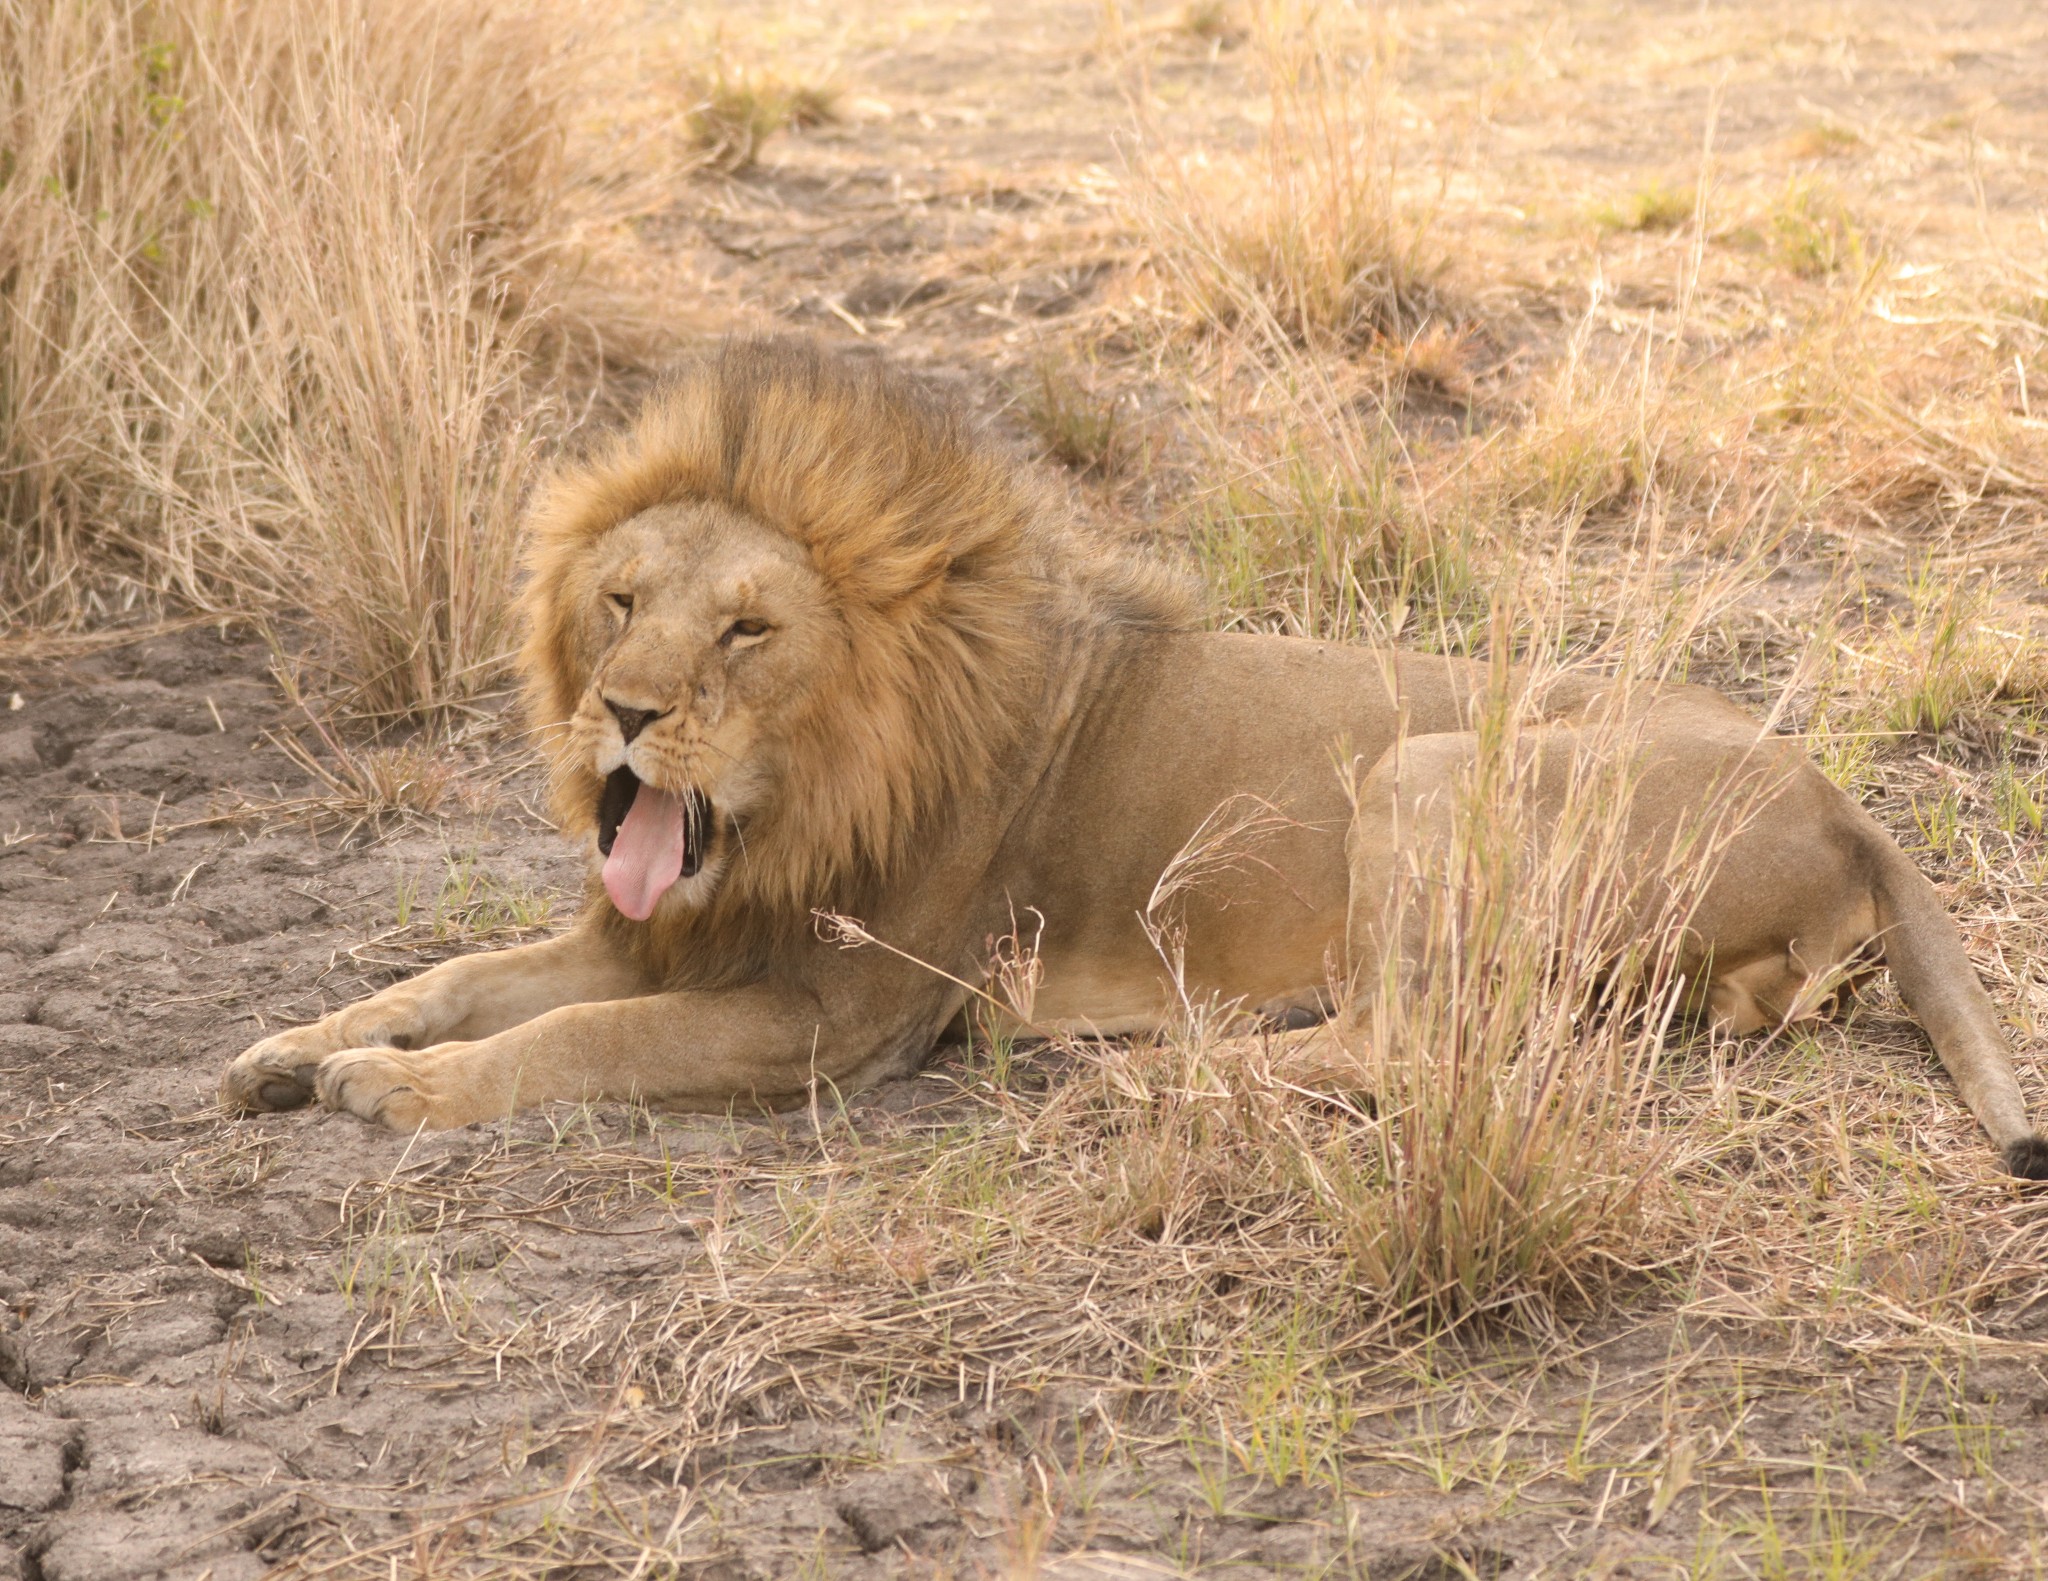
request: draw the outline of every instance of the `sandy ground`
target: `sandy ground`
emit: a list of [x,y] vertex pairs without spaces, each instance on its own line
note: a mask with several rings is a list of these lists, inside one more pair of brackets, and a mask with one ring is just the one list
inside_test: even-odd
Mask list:
[[[412,965],[401,935],[397,954],[360,946],[390,926],[398,884],[423,867],[439,889],[444,836],[438,831],[375,844],[206,819],[225,803],[301,789],[302,776],[264,738],[282,719],[262,650],[203,629],[130,645],[60,668],[15,668],[3,686],[20,705],[2,717],[0,965],[0,1071],[4,1071],[0,1276],[8,1309],[0,1366],[11,1391],[0,1402],[0,1539],[15,1547],[37,1534],[23,1573],[84,1578],[212,1568],[219,1577],[263,1570],[253,1553],[298,1507],[292,1488],[314,1464],[333,1465],[342,1487],[378,1461],[394,1471],[387,1433],[439,1464],[481,1420],[476,1403],[391,1398],[359,1426],[347,1425],[367,1396],[312,1381],[300,1362],[333,1365],[349,1348],[355,1321],[334,1286],[300,1285],[301,1252],[333,1236],[336,1198],[365,1172],[396,1165],[406,1145],[364,1132],[296,1148],[282,1179],[272,1125],[223,1127],[211,1110],[213,1071],[263,1025],[316,1013]],[[474,832],[480,858],[550,888],[573,880],[573,866],[533,827],[506,820]],[[256,1426],[301,1422],[282,1438]],[[329,1408],[304,1415],[315,1393]]]
[[[308,1018],[445,955],[557,925],[574,908],[579,864],[531,810],[536,786],[509,726],[472,732],[457,793],[435,814],[358,827],[302,808],[315,789],[270,737],[295,725],[255,640],[200,625],[71,657],[0,658],[0,1448],[0,1556],[29,1581],[326,1574],[971,1575],[1369,1574],[1372,1578],[1715,1573],[1708,1534],[1748,1531],[1762,1490],[1820,1462],[1857,1468],[1796,1514],[1797,1554],[1745,1559],[1727,1574],[2022,1574],[2048,1526],[2048,1303],[2022,1289],[1982,1315],[1968,1359],[1907,1344],[1843,1344],[1795,1318],[1645,1319],[1586,1335],[1573,1364],[1519,1380],[1514,1357],[1489,1356],[1483,1384],[1400,1388],[1361,1403],[1362,1467],[1342,1492],[1205,1465],[1163,1420],[1120,1419],[1085,1391],[972,1377],[901,1403],[748,1391],[711,1448],[661,1419],[613,1348],[655,1316],[716,1326],[725,1289],[721,1247],[772,1200],[761,1166],[827,1167],[833,1126],[806,1118],[706,1126],[604,1106],[411,1140],[318,1112],[228,1121],[212,1105],[219,1066],[267,1027]],[[889,350],[994,413],[1037,342],[1093,315],[1128,246],[1101,224],[1100,183],[1129,119],[1128,78],[1105,62],[1100,7],[1079,3],[925,11],[738,5],[723,24],[757,56],[833,72],[850,97],[844,124],[775,144],[760,172],[689,188],[647,227],[678,277],[735,324],[795,326]],[[1699,6],[1421,6],[1403,19],[1423,143],[1493,175],[1446,223],[1508,235],[1527,260],[1483,291],[1505,366],[1563,319],[1553,282],[1587,244],[1565,225],[1590,186],[1686,166],[1709,114],[1736,177],[1817,115],[1915,131],[1855,178],[1883,188],[1933,258],[1981,206],[2016,224],[2038,182],[2045,30],[2009,5],[1925,7],[1875,4],[1796,16]],[[1233,55],[1188,41],[1161,48],[1149,82],[1160,106],[1241,143],[1253,136]],[[942,1128],[969,1102],[956,1066],[860,1099],[848,1123],[866,1137]],[[1590,1471],[1515,1480],[1502,1467],[1578,1436]],[[1639,264],[1630,312],[1655,308],[1663,264]],[[1975,156],[1935,132],[1954,117],[1988,129]],[[1142,486],[1093,503],[1141,519]]]

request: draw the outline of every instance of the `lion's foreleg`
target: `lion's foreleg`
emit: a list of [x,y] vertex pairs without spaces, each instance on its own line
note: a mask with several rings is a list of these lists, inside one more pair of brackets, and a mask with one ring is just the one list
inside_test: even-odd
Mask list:
[[873,1034],[829,1023],[806,995],[766,985],[726,991],[664,993],[612,1003],[567,1006],[490,1037],[418,1050],[354,1049],[335,1054],[319,1065],[317,1093],[326,1105],[402,1130],[458,1126],[557,1100],[639,1100],[700,1112],[796,1106],[814,1089],[851,1091],[877,1075],[881,1046]]
[[579,929],[560,938],[452,960],[304,1026],[277,1033],[254,1044],[231,1063],[223,1079],[222,1102],[237,1111],[296,1108],[313,1097],[313,1071],[323,1059],[342,1050],[377,1046],[401,1049],[425,1049],[457,1039],[487,1038],[566,1005],[618,999],[643,990],[644,986],[595,933]]

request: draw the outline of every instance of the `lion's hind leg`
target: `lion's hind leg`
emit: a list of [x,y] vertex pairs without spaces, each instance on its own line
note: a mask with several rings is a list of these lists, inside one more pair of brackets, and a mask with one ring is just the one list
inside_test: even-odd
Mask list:
[[1738,1036],[1769,1032],[1804,1022],[1840,1018],[1880,967],[1883,959],[1874,946],[1874,910],[1866,905],[1859,909],[1870,916],[1867,924],[1840,930],[1842,936],[1820,955],[1821,965],[1808,966],[1797,943],[1725,971],[1709,968],[1704,1005],[1706,1019],[1719,1031]]
[[1706,1019],[1717,1031],[1739,1037],[1770,1032],[1800,1021],[1815,1019],[1825,1014],[1832,997],[1832,988],[1824,978],[1816,978],[1800,970],[1789,955],[1774,954],[1726,971],[1715,971],[1706,988]]

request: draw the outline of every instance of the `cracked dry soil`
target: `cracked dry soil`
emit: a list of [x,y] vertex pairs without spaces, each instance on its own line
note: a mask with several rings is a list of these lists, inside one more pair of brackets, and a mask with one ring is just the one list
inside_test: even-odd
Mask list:
[[[319,1266],[333,1257],[338,1200],[353,1182],[397,1162],[405,1141],[311,1113],[228,1122],[213,1103],[220,1064],[268,1025],[304,1018],[434,959],[434,951],[363,951],[361,940],[389,930],[401,887],[445,871],[443,832],[349,839],[263,818],[213,821],[225,805],[312,790],[265,734],[287,724],[260,647],[197,629],[139,641],[64,665],[17,666],[0,684],[20,705],[0,714],[0,1194],[0,1563],[48,1581],[210,1573],[218,1581],[266,1572],[265,1552],[328,1495],[371,1505],[425,1468],[461,1460],[465,1443],[532,1408],[519,1391],[423,1391],[356,1374],[346,1358],[360,1318]],[[478,856],[538,887],[574,883],[574,862],[532,818],[481,818],[467,834]]]

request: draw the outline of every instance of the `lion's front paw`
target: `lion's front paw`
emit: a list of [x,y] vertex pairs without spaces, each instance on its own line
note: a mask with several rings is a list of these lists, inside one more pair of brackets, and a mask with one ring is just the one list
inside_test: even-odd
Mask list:
[[326,1106],[396,1130],[437,1129],[465,1123],[469,1116],[452,1114],[428,1072],[432,1050],[409,1053],[380,1048],[360,1048],[333,1054],[320,1063],[314,1078],[318,1098]]
[[331,1050],[315,1026],[290,1029],[255,1043],[231,1061],[222,1079],[221,1100],[233,1112],[281,1111],[301,1107],[314,1098],[314,1071]]

